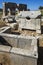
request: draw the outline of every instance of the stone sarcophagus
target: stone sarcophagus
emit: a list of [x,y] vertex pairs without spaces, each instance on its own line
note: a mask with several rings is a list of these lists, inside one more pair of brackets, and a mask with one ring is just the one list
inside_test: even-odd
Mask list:
[[18,20],[21,21],[19,23],[19,27],[25,29],[36,30],[40,30],[41,26],[40,25],[40,19],[31,19],[29,20],[23,19],[22,18]]
[[17,14],[19,15],[16,17],[16,21],[17,20],[19,24],[19,28],[24,29],[32,30],[36,30],[37,33],[41,33],[41,12],[39,11],[19,11],[21,12]]
[[[11,29],[9,27],[5,29],[4,29],[5,30],[0,32],[0,38],[1,40],[0,40],[0,43],[1,45],[0,45],[0,63],[1,65],[31,65],[32,64],[32,65],[37,65],[37,59],[38,59],[38,48],[37,48],[37,38],[34,37],[32,36],[22,36],[22,35],[18,35],[18,34],[15,35],[15,34],[9,34],[9,32],[11,32],[11,31],[7,31]],[[5,42],[4,44],[2,43]],[[5,46],[4,44],[6,44]],[[10,46],[8,44],[10,44]],[[4,39],[4,41],[3,40]],[[2,38],[2,39],[1,38]],[[2,41],[3,41],[3,42]],[[6,42],[5,41],[6,41]],[[7,42],[7,43],[6,42]]]
[[32,51],[19,48],[12,47],[8,46],[0,45],[0,64],[3,65],[32,65],[30,64],[35,65],[37,65],[37,61],[38,55],[37,52],[35,56],[33,53],[34,50],[32,50]]
[[[19,34],[18,33],[14,31],[13,35],[12,33],[11,35],[11,28],[9,27],[5,27],[2,29],[1,27],[2,30],[0,32],[0,45],[1,43],[0,48],[0,64],[3,65],[32,65],[30,64],[35,65],[37,65],[38,53],[37,42],[37,38],[32,36],[29,36],[25,35],[27,36],[23,35],[21,34],[23,33]],[[4,41],[4,45],[3,43]],[[16,34],[15,35],[15,33],[16,33]],[[2,41],[3,41],[3,42],[2,43]],[[5,43],[5,41],[6,41],[6,42]],[[9,44],[9,45],[8,46],[8,44]]]

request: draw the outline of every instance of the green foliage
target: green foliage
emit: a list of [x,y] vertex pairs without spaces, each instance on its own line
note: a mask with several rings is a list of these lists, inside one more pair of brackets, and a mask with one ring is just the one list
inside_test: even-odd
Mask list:
[[41,12],[42,17],[43,15],[43,6],[40,6],[39,8]]
[[41,11],[42,17],[43,15],[43,11]]
[[40,10],[43,9],[43,6],[40,6],[39,8]]

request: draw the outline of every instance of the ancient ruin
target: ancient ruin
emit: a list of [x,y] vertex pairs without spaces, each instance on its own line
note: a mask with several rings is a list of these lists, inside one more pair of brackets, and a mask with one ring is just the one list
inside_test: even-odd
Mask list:
[[13,15],[14,15],[16,10],[18,9],[20,11],[24,11],[22,10],[26,11],[27,9],[27,5],[25,4],[19,4],[8,2],[6,3],[5,1],[3,4],[3,16],[9,15],[8,14],[10,10],[10,14]]
[[[40,10],[36,11],[27,11],[27,5],[25,4],[19,4],[19,5],[15,3],[6,2],[8,3],[3,3],[3,15],[1,21],[5,22],[6,23],[2,26],[0,26],[0,65],[37,65],[38,55],[38,44],[40,44],[40,47],[42,43],[40,42],[43,41],[43,37],[42,33],[43,35],[42,29],[43,29],[41,24],[41,20],[43,19],[41,16],[41,14]],[[15,11],[16,9],[16,13]]]

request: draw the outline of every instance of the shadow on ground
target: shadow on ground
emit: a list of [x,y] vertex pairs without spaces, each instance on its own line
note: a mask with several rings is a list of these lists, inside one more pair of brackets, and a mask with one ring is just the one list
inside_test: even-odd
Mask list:
[[38,50],[38,65],[43,65],[43,47],[39,47]]

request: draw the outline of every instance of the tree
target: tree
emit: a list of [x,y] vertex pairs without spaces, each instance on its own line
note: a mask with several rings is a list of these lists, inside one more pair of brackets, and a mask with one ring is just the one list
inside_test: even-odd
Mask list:
[[27,9],[27,11],[30,11],[30,9]]
[[43,6],[40,6],[39,8],[40,10],[43,9]]
[[42,17],[43,15],[43,6],[40,6],[39,9],[41,12]]

